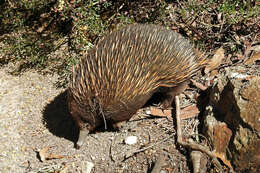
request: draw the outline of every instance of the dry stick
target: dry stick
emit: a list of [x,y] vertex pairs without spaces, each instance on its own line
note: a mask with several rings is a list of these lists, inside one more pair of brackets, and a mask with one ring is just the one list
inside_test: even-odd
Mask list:
[[221,165],[214,154],[206,148],[203,146],[198,144],[192,143],[188,143],[183,141],[182,138],[181,124],[180,109],[180,103],[179,96],[175,96],[176,114],[177,133],[177,142],[181,145],[185,147],[188,147],[194,150],[197,150],[205,153],[212,158],[214,163],[215,163],[217,167],[220,172],[223,172]]
[[203,91],[204,91],[208,88],[207,87],[200,83],[195,81],[195,80],[190,79],[190,80],[194,86],[202,90]]
[[165,161],[165,156],[162,154],[161,154],[158,159],[155,163],[155,164],[151,173],[160,173],[162,166]]
[[127,153],[124,160],[128,159],[129,158],[135,154],[141,152],[142,152],[153,147],[162,143],[168,140],[169,139],[174,137],[174,135],[169,136],[168,138],[166,138],[163,140],[153,144],[143,148],[135,151],[131,153]]

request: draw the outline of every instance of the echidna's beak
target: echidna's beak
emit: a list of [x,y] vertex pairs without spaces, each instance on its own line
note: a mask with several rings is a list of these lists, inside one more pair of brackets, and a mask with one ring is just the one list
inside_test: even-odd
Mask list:
[[85,140],[89,133],[89,131],[85,129],[84,130],[80,130],[79,132],[79,136],[78,140],[75,145],[76,150],[77,149],[81,149],[79,148],[82,147],[83,143],[84,145]]

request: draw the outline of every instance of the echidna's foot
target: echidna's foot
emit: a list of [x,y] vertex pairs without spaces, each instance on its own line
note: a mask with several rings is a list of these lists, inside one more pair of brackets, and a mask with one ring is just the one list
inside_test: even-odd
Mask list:
[[87,136],[88,136],[89,132],[89,130],[85,129],[84,130],[80,130],[79,135],[78,141],[75,143],[75,147],[76,149],[80,149],[84,143]]
[[171,109],[172,107],[173,97],[169,97],[171,96],[168,97],[162,101],[159,105],[160,108],[163,109]]
[[162,89],[162,91],[164,95],[164,99],[160,105],[161,108],[164,109],[170,109],[172,106],[172,104],[174,100],[175,96],[176,96],[183,92],[188,86],[189,81],[185,81],[181,83],[180,82],[177,86],[170,88],[166,88]]

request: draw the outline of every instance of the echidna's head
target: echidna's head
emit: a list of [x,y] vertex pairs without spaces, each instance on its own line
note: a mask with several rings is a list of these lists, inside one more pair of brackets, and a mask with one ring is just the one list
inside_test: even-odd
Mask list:
[[101,107],[94,97],[85,97],[85,95],[78,89],[69,87],[68,90],[67,94],[68,108],[71,115],[74,120],[79,127],[81,129],[86,128],[89,130],[91,130],[97,126],[99,126],[101,122],[100,119],[102,118],[102,114]]
[[83,124],[81,122],[85,119],[82,117],[87,117],[87,116],[89,112],[87,112],[86,108],[84,108],[80,103],[78,99],[77,101],[77,96],[75,96],[75,94],[71,88],[68,88],[67,95],[68,108],[70,113],[72,117],[75,120],[76,124],[80,127],[78,128],[82,128]]

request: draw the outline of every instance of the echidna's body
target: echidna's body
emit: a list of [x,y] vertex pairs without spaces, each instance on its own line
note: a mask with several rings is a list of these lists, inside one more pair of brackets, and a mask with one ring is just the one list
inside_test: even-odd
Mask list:
[[190,43],[178,34],[172,31],[159,26],[151,25],[132,25],[116,31],[103,38],[96,46],[89,51],[84,59],[77,65],[73,69],[71,82],[69,87],[68,98],[70,111],[81,131],[90,131],[104,123],[114,123],[130,119],[133,114],[146,103],[153,93],[157,91],[160,87],[172,88],[187,80],[200,68],[204,61],[201,57],[196,56],[193,48]]

